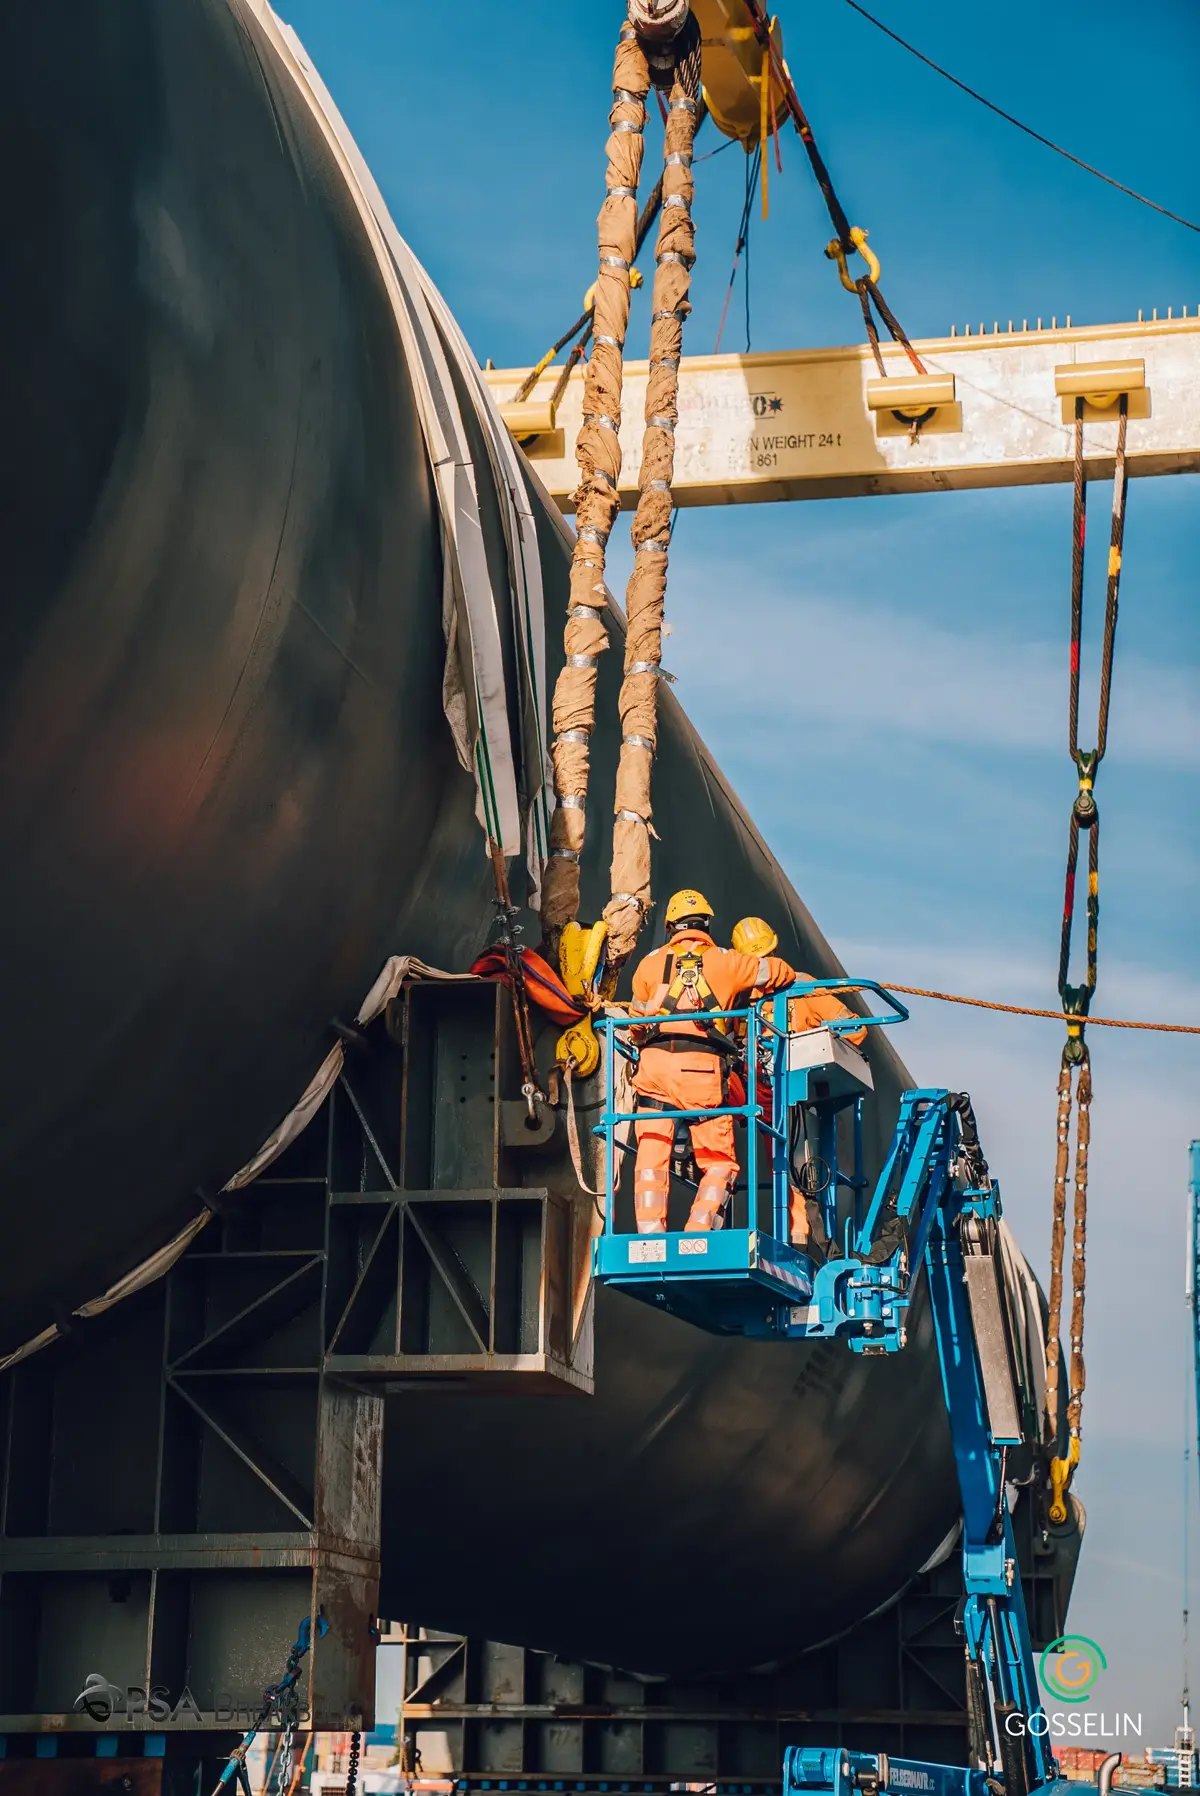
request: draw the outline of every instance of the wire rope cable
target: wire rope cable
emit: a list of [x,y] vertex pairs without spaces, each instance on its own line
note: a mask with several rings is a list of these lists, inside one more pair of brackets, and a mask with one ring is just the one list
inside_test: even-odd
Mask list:
[[1002,119],[1056,154],[1113,188],[1172,221],[1194,232],[1200,233],[1200,224],[1172,211],[1085,161],[1024,122],[982,94],[921,51],[869,11],[856,0],[846,0],[846,4],[873,26],[933,71]]

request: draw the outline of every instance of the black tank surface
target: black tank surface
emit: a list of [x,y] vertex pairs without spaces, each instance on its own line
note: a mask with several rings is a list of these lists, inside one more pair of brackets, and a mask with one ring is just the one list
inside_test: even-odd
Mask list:
[[[252,1152],[296,1099],[328,1047],[330,1019],[353,1012],[390,952],[462,968],[484,941],[491,885],[469,779],[460,771],[443,715],[440,532],[413,395],[374,255],[306,106],[249,13],[230,0],[44,0],[0,19],[5,239],[3,401],[0,847],[5,954],[0,972],[0,1352],[102,1289],[163,1243]],[[901,1362],[862,1361],[831,1349],[729,1344],[601,1292],[594,1400],[395,1398],[389,1417],[383,1611],[652,1671],[759,1663],[847,1627],[903,1587],[951,1526],[958,1504],[927,1317]],[[833,956],[673,700],[666,698],[656,780],[658,893],[699,882],[726,925],[748,911],[778,922],[782,953],[815,974],[836,971]],[[618,653],[602,663],[586,905],[600,905],[609,849],[601,825],[616,766]],[[566,602],[567,547],[560,520],[537,498],[552,654]],[[873,1167],[890,1128],[904,1072],[881,1042],[867,1138]]]

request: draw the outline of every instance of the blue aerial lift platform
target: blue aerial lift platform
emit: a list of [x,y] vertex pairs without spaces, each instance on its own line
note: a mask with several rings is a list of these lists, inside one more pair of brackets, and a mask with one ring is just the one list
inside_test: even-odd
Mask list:
[[[970,1099],[942,1088],[904,1092],[890,1149],[872,1193],[863,1175],[862,1101],[873,1085],[868,1059],[842,1038],[854,1030],[907,1020],[903,1006],[874,981],[804,981],[745,1009],[705,1013],[745,1041],[745,1102],[724,1105],[721,1112],[743,1120],[743,1181],[731,1200],[732,1226],[712,1232],[621,1232],[619,1164],[640,1118],[670,1116],[680,1123],[717,1112],[618,1107],[622,1065],[636,1064],[639,1030],[678,1018],[607,1017],[601,1021],[607,1097],[596,1133],[605,1141],[605,1227],[592,1246],[595,1279],[712,1332],[772,1340],[840,1339],[852,1353],[887,1354],[904,1349],[909,1306],[924,1270],[962,1499],[965,1600],[962,1614],[972,1766],[964,1768],[839,1749],[792,1748],[784,1758],[784,1796],[1030,1796],[1060,1783],[1039,1695],[1006,1493],[1006,1455],[1024,1443],[1024,1411],[999,1252],[1000,1193],[982,1154]],[[788,1030],[789,999],[817,990],[868,992],[886,1008],[798,1035]],[[805,1200],[812,1225],[801,1242],[788,1237],[793,1186]],[[677,1146],[676,1171],[686,1167],[687,1143]]]

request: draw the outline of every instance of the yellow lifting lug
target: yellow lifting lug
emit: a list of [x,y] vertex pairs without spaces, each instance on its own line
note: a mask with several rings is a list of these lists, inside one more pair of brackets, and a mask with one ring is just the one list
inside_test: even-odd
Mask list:
[[573,1064],[575,1077],[588,1078],[597,1071],[600,1061],[600,1045],[590,1016],[577,1023],[571,1025],[560,1035],[555,1052],[556,1061],[561,1067]]
[[1083,400],[1085,420],[1104,421],[1115,416],[1119,400],[1124,396],[1129,417],[1145,417],[1150,415],[1144,358],[1106,362],[1077,362],[1055,367],[1055,394],[1063,401],[1062,414],[1064,423],[1074,421],[1076,401]]
[[[586,291],[583,298],[583,304],[585,312],[590,312],[593,308],[595,303],[597,283],[593,283]],[[635,291],[644,285],[644,278],[639,268],[633,267],[629,270],[630,288]]]
[[956,377],[952,374],[915,375],[868,379],[866,390],[868,410],[873,413],[889,412],[910,421],[926,421],[939,408],[956,404]]
[[1067,1491],[1080,1458],[1080,1442],[1078,1436],[1072,1436],[1066,1458],[1052,1457],[1050,1465],[1051,1497],[1049,1508],[1049,1520],[1059,1526],[1068,1520]]
[[556,429],[557,407],[550,398],[540,399],[532,396],[524,401],[504,402],[499,405],[500,414],[511,436],[519,441],[529,437],[548,435]]
[[[855,225],[850,232],[851,244],[863,257],[867,265],[868,276],[871,281],[878,283],[882,265],[867,244],[868,232]],[[842,285],[849,293],[856,293],[858,289],[847,268],[847,253],[841,242],[836,237],[825,247],[825,256],[836,263]]]

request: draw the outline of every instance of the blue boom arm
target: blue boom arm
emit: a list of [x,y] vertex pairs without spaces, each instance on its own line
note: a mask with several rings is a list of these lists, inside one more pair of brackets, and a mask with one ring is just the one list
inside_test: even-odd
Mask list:
[[[747,1127],[745,1223],[714,1232],[623,1233],[617,1226],[618,1130],[660,1110],[616,1110],[612,1073],[617,1053],[636,1061],[635,1019],[605,1020],[609,1097],[597,1132],[606,1142],[605,1232],[594,1243],[595,1278],[715,1332],[788,1340],[834,1338],[863,1355],[899,1352],[906,1344],[908,1312],[924,1268],[962,1501],[964,1601],[962,1619],[973,1764],[968,1769],[843,1750],[793,1748],[785,1755],[783,1796],[915,1796],[1027,1796],[1058,1781],[1040,1700],[1006,1494],[1005,1453],[1023,1442],[1023,1412],[999,1253],[1000,1194],[981,1152],[969,1098],[940,1088],[904,1092],[889,1154],[867,1202],[861,1164],[861,1101],[873,1084],[867,1059],[840,1038],[852,1030],[904,1019],[903,1008],[871,981],[808,982],[746,1010],[723,1013],[722,1022],[745,1022],[746,1102],[724,1107]],[[849,985],[869,990],[888,1003],[890,1011],[798,1035],[788,1033],[788,1000],[816,988],[845,990]],[[789,1198],[805,1175],[827,1221],[825,1252],[788,1236]],[[840,1114],[853,1109],[854,1172],[841,1173],[837,1163]],[[805,1141],[804,1165],[796,1163],[796,1142]],[[684,1125],[694,1113],[673,1112]]]

